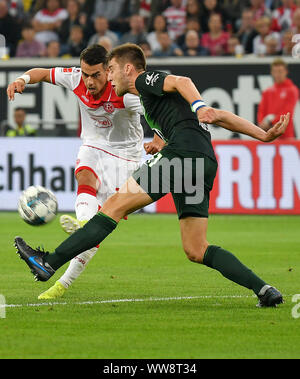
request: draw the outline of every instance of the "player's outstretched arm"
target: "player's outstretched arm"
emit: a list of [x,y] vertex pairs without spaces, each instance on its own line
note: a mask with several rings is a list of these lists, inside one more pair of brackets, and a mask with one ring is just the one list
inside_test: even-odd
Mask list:
[[15,96],[15,93],[23,93],[24,90],[26,86],[26,84],[33,84],[38,83],[44,81],[49,83],[51,82],[50,77],[50,69],[36,68],[29,70],[19,77],[13,82],[8,85],[7,90],[7,94],[9,101],[14,100]]
[[[290,115],[289,113],[282,115],[277,123],[273,127],[266,131],[251,122],[236,115],[231,112],[212,108],[202,104],[200,108],[196,110],[199,121],[203,123],[215,124],[235,132],[244,134],[264,142],[271,142],[284,133],[289,122]],[[165,79],[163,89],[166,92],[179,92],[183,97],[187,101],[192,105],[200,100],[203,102],[202,98],[194,83],[190,78],[181,76],[169,75]]]
[[278,122],[271,128],[267,131],[265,131],[256,125],[245,119],[236,115],[231,112],[212,108],[208,107],[203,107],[197,111],[197,115],[200,122],[207,123],[213,123],[231,131],[244,134],[263,142],[271,142],[277,138],[285,132],[289,122],[290,117],[290,113],[281,116]]

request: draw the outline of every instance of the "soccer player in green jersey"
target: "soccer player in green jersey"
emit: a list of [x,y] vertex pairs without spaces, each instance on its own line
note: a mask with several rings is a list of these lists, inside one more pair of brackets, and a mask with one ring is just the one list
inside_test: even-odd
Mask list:
[[116,47],[109,55],[109,78],[118,96],[128,93],[139,95],[143,104],[147,121],[156,133],[153,142],[153,146],[163,139],[166,145],[148,161],[139,168],[116,193],[105,202],[100,212],[96,215],[84,226],[67,239],[51,253],[32,248],[20,237],[14,238],[17,252],[30,268],[37,280],[46,281],[64,264],[80,253],[100,243],[113,231],[123,217],[159,199],[168,192],[172,193],[179,219],[183,248],[189,260],[196,263],[203,264],[218,271],[226,278],[253,291],[259,299],[258,306],[275,306],[283,302],[282,294],[274,287],[270,286],[244,265],[229,251],[209,243],[206,236],[208,221],[209,195],[217,170],[217,163],[206,124],[212,123],[233,131],[245,134],[264,142],[271,142],[284,133],[289,121],[289,114],[281,116],[279,122],[266,132],[252,123],[230,112],[207,107],[197,89],[189,78],[167,74],[159,71],[150,72],[146,71],[146,64],[143,52],[136,44],[127,44]]

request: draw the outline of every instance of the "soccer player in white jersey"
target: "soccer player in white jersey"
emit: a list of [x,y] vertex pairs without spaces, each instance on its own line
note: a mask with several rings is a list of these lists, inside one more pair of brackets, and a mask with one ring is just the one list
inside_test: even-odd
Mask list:
[[[70,234],[94,216],[106,199],[116,191],[138,167],[141,158],[143,135],[143,131],[140,121],[140,115],[143,111],[138,96],[127,94],[121,97],[117,96],[111,84],[107,79],[107,52],[102,46],[93,45],[82,51],[80,58],[80,68],[67,68],[59,67],[50,69],[36,68],[29,70],[7,87],[8,99],[13,100],[16,92],[20,93],[24,91],[26,84],[33,84],[43,81],[64,87],[72,91],[76,95],[80,109],[82,129],[81,136],[83,142],[77,157],[75,173],[78,184],[77,198],[75,204],[76,219],[66,215],[61,217],[61,223],[64,230]],[[62,296],[66,290],[79,275],[96,252],[98,247],[94,247],[74,258],[66,271],[58,281],[50,288],[39,296],[39,299],[52,299]]]

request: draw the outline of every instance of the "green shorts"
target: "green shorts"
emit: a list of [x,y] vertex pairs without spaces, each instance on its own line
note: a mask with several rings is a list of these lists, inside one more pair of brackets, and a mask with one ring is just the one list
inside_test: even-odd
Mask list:
[[132,175],[135,180],[155,202],[170,192],[171,192],[176,208],[179,219],[186,217],[208,217],[210,191],[211,191],[218,166],[217,161],[203,154],[189,151],[177,151],[173,150],[167,146],[147,161],[137,170]]

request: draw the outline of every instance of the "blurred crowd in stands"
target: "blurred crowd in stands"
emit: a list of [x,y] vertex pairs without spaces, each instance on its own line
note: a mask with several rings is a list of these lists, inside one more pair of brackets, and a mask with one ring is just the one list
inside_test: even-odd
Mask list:
[[0,33],[6,38],[7,55],[11,57],[78,57],[83,48],[91,44],[98,43],[110,50],[116,45],[128,42],[136,43],[142,47],[147,57],[192,56],[241,56],[245,55],[264,56],[291,56],[293,47],[292,36],[300,33],[300,0],[0,0]]

